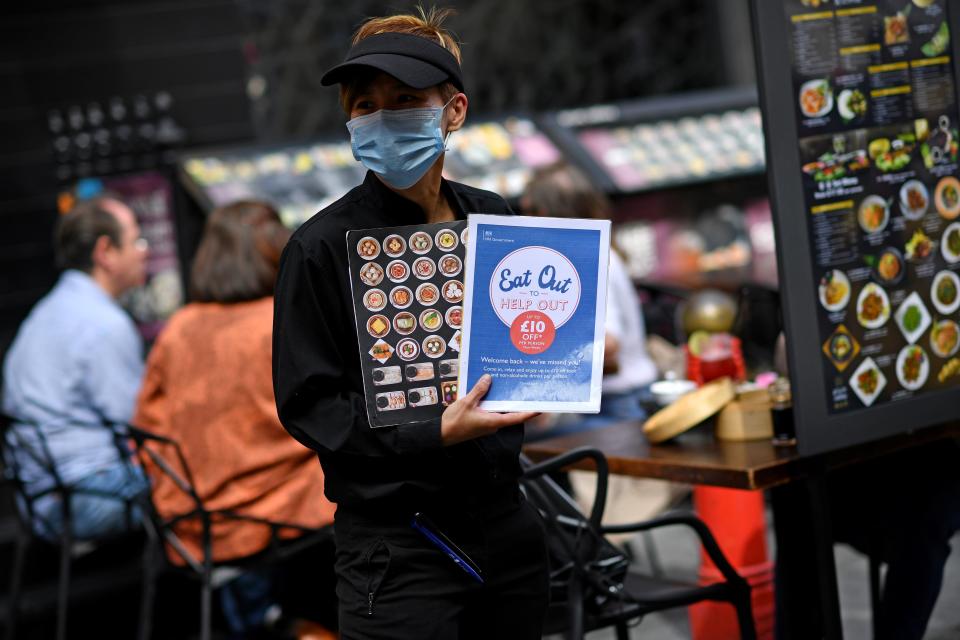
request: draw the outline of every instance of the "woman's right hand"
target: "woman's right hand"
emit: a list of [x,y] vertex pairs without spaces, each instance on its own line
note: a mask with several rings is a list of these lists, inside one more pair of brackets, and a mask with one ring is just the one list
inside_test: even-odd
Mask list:
[[442,415],[441,424],[441,436],[443,445],[447,446],[495,433],[502,428],[524,422],[538,416],[539,412],[524,412],[502,413],[490,412],[480,409],[478,405],[491,386],[492,380],[491,375],[483,375],[470,392],[449,405]]

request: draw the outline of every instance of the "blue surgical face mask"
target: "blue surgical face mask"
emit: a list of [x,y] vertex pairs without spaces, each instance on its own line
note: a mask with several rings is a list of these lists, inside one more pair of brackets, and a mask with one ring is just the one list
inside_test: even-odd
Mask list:
[[445,140],[441,130],[441,121],[445,109],[453,99],[441,107],[433,107],[390,110],[383,109],[370,114],[354,118],[347,122],[354,157],[389,185],[398,189],[406,189],[418,182],[445,150]]

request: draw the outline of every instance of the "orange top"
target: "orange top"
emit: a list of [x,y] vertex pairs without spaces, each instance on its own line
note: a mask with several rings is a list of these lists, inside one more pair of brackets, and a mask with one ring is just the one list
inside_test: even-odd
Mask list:
[[[323,496],[323,474],[315,454],[294,440],[283,428],[278,419],[271,379],[271,358],[273,298],[233,304],[196,303],[185,306],[172,317],[150,353],[133,425],[179,442],[201,501],[208,510],[230,509],[246,515],[314,528],[332,523],[335,506]],[[219,561],[251,555],[264,549],[270,541],[270,529],[260,524],[225,520],[215,522],[212,528],[213,559]],[[162,470],[148,463],[155,505],[164,519],[190,511],[194,504]],[[202,559],[201,527],[198,519],[188,519],[177,525],[176,532],[196,559]],[[159,445],[156,450],[181,474],[172,449]],[[182,559],[170,549],[171,560],[182,565]],[[287,530],[288,538],[297,535]]]

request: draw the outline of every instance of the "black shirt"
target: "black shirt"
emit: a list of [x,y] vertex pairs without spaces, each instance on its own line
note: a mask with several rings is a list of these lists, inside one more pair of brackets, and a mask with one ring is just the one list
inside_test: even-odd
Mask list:
[[[385,187],[371,171],[362,184],[306,222],[294,233],[283,254],[276,287],[273,344],[273,380],[280,421],[295,438],[318,453],[325,475],[325,494],[342,509],[406,511],[426,508],[430,505],[484,505],[515,493],[520,472],[518,457],[523,435],[522,425],[502,429],[497,434],[447,447],[441,445],[440,420],[371,429],[364,402],[359,350],[348,271],[346,236],[348,230],[423,224],[427,218],[419,206]],[[444,180],[440,186],[458,220],[470,212],[513,214],[505,201],[495,194]]]

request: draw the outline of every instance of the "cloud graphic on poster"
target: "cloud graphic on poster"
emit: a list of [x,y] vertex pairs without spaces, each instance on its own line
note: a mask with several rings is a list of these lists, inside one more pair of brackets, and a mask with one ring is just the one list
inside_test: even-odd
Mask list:
[[[544,376],[532,380],[518,379],[510,381],[509,376],[503,376],[505,382],[510,382],[510,390],[503,390],[510,400],[525,401],[546,401],[585,402],[590,399],[591,391],[590,385],[592,369],[592,355],[594,344],[592,341],[572,349],[565,355],[556,359],[559,363],[550,365],[538,365]],[[507,399],[498,397],[496,384],[487,399],[492,400]],[[571,372],[571,368],[577,369]]]
[[[592,341],[583,344],[573,349],[560,359],[567,361],[575,362],[578,366],[581,365],[583,360],[586,359],[588,363],[592,361],[592,356],[594,345]],[[589,378],[590,373],[589,367],[586,373]]]
[[514,389],[510,396],[510,400],[523,401],[559,401],[570,402],[587,401],[590,397],[590,386],[589,381],[581,382],[562,382],[550,381],[542,382],[538,381],[524,383]]

